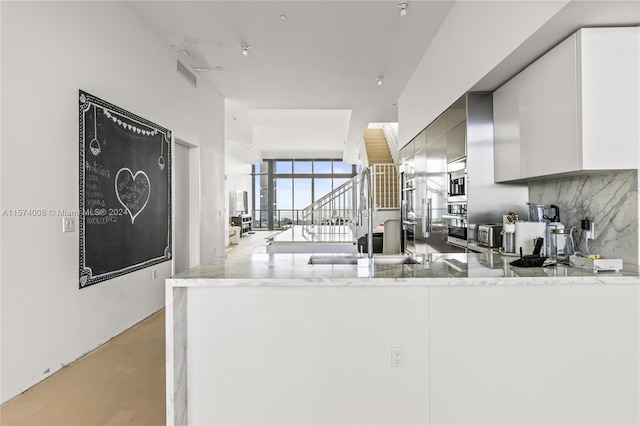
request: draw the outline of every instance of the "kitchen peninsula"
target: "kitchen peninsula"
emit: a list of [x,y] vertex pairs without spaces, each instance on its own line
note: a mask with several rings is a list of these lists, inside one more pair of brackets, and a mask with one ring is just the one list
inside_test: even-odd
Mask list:
[[635,424],[639,423],[639,280],[637,270],[598,274],[582,269],[562,267],[519,268],[508,265],[514,258],[493,254],[471,253],[467,254],[433,254],[417,264],[375,264],[371,277],[362,277],[362,269],[353,264],[310,264],[310,254],[289,254],[232,256],[199,266],[167,280],[167,424],[395,424]]

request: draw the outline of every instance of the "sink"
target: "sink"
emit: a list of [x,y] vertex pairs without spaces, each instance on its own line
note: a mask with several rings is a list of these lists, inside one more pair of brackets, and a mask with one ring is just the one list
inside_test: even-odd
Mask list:
[[356,255],[312,255],[309,260],[308,264],[324,265],[345,264],[357,265],[358,256]]
[[[353,265],[357,265],[359,257],[361,259],[363,258],[356,255],[314,255],[310,257],[308,264],[322,265],[339,265],[344,264]],[[393,265],[414,264],[418,263],[407,255],[400,255],[374,255],[373,259],[375,265]]]

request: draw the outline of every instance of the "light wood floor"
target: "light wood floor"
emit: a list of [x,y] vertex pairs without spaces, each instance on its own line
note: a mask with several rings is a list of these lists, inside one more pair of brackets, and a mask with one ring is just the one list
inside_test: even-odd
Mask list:
[[[0,426],[96,426],[100,425],[159,426],[165,424],[165,317],[163,309],[112,339],[94,351],[48,378],[0,407]],[[230,246],[226,254],[266,253],[266,239],[278,232],[258,231],[240,239],[240,244]]]

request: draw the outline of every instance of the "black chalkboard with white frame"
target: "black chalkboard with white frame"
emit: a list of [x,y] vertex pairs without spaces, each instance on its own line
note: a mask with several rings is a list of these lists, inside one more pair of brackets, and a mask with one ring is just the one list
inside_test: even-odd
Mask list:
[[79,287],[82,288],[171,259],[171,232],[172,228],[171,205],[171,132],[164,128],[85,92],[79,90],[79,182],[80,186],[79,225],[80,260]]

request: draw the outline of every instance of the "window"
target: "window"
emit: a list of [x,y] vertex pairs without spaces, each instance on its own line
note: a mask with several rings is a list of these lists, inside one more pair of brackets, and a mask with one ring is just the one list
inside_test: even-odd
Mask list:
[[332,161],[315,161],[314,164],[314,173],[317,174],[331,174],[332,172]]
[[268,201],[269,197],[268,192],[268,179],[269,163],[263,162],[264,163],[253,165],[253,211],[252,216],[253,224],[253,228],[268,228]]
[[298,174],[302,173],[304,174],[308,174],[312,173],[312,166],[313,162],[310,160],[297,160],[293,162],[294,169],[294,173]]
[[333,173],[336,174],[351,174],[353,166],[350,164],[346,164],[342,162],[336,161],[334,162],[333,163]]
[[254,228],[271,229],[280,228],[284,226],[299,224],[301,220],[301,212],[313,202],[323,197],[342,184],[346,182],[356,174],[356,167],[336,159],[277,159],[275,160],[266,160],[262,163],[253,166],[254,184],[253,193],[254,201]]
[[292,173],[292,162],[291,160],[283,161],[277,160],[279,161],[275,161],[275,167],[274,172],[277,173]]
[[315,191],[314,196],[314,201],[318,200],[332,191],[332,178],[314,178]]

